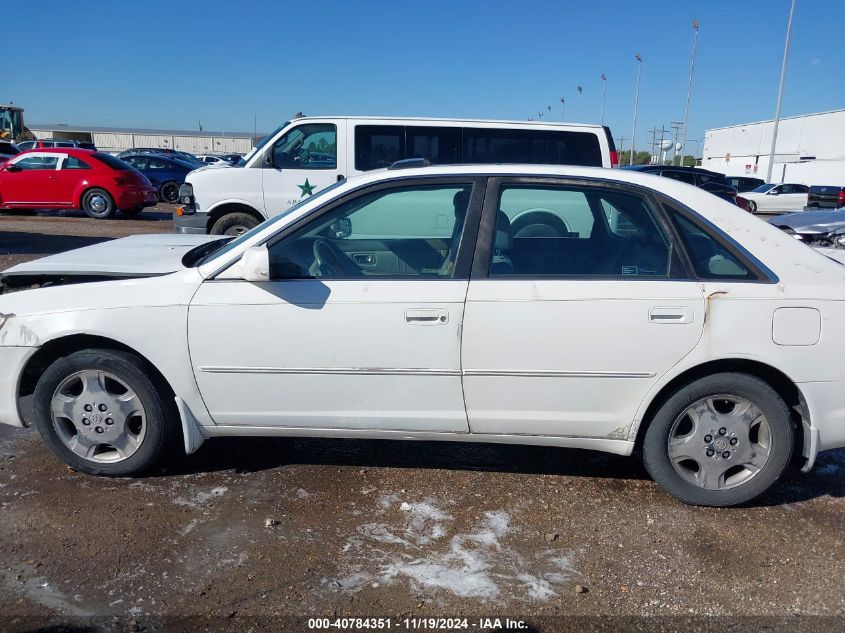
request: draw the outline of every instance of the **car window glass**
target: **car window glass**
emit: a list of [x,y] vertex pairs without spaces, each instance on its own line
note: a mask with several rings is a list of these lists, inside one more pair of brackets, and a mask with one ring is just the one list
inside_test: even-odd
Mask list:
[[674,209],[666,207],[668,212],[686,247],[697,276],[702,279],[749,279],[754,278],[752,273],[722,242],[709,232]]
[[784,185],[779,186],[777,189],[780,194],[787,194],[792,193],[792,189],[791,185],[784,184]]
[[601,188],[555,187],[514,185],[504,187],[500,193],[499,208],[489,264],[490,276],[522,276],[527,277],[560,276],[583,278],[608,277],[633,278],[665,278],[683,276],[682,271],[674,251],[646,201],[638,195]]
[[793,193],[808,193],[809,189],[807,186],[801,185],[793,185]]
[[37,170],[55,170],[59,160],[58,154],[53,156],[28,156],[19,160],[14,164],[22,170],[32,171]]
[[316,123],[297,126],[284,135],[273,145],[272,152],[274,166],[278,169],[303,169],[310,170],[337,169],[337,130],[335,125],[331,124]]
[[154,158],[149,158],[147,169],[152,170],[161,170],[168,169],[169,167],[168,163],[162,160]]
[[355,170],[364,171],[386,167],[406,157],[405,146],[405,128],[401,126],[380,126],[360,125],[355,127]]
[[599,139],[597,133],[544,130],[525,130],[490,128],[463,128],[463,163],[521,163],[544,164],[566,164],[592,166],[602,166],[603,162]]
[[316,219],[301,229],[270,246],[271,278],[276,279],[374,277],[452,277],[471,190],[469,183],[407,187],[379,191],[355,197]]
[[433,164],[456,164],[460,162],[459,152],[461,137],[461,129],[457,127],[437,127],[419,126],[419,127],[406,127],[407,149],[405,158],[424,158]]
[[662,176],[683,182],[693,185],[695,184],[695,176],[693,173],[670,171],[672,170],[666,170],[661,173]]
[[89,165],[83,161],[73,156],[68,156],[63,163],[62,168],[66,170],[79,169],[90,169]]

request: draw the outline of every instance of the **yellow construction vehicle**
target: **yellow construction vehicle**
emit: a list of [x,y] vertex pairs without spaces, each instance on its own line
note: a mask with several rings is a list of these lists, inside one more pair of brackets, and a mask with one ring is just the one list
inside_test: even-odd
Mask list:
[[0,104],[0,140],[15,142],[13,143],[36,139],[35,135],[24,125],[23,108],[10,104]]

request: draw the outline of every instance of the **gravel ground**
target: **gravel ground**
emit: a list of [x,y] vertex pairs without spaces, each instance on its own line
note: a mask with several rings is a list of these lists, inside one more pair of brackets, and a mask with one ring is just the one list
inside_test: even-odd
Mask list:
[[[845,450],[822,454],[812,474],[794,474],[753,506],[726,510],[687,507],[662,493],[635,460],[575,450],[439,443],[333,440],[226,439],[208,441],[199,452],[140,479],[103,479],[74,473],[51,456],[34,432],[0,427],[0,631],[191,630],[307,630],[307,617],[390,616],[393,628],[436,628],[404,623],[404,618],[466,616],[469,628],[492,630],[482,618],[524,618],[530,630],[825,630],[845,628],[845,546]],[[95,221],[74,214],[0,215],[0,266],[130,233],[172,231],[165,207],[130,220]]]

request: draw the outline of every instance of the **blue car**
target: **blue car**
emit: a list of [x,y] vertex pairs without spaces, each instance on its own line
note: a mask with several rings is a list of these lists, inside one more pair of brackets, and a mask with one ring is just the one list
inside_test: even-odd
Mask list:
[[160,200],[169,203],[175,203],[178,199],[179,188],[188,173],[200,167],[201,165],[167,155],[158,154],[135,153],[122,156],[122,160],[128,163],[147,177],[153,185],[158,189]]

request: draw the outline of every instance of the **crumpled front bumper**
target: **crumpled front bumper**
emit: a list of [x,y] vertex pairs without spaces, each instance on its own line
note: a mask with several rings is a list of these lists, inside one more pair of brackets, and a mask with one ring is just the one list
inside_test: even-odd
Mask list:
[[23,370],[28,360],[39,349],[35,347],[5,347],[0,344],[0,424],[22,427],[26,426],[20,414],[18,402],[19,385]]

